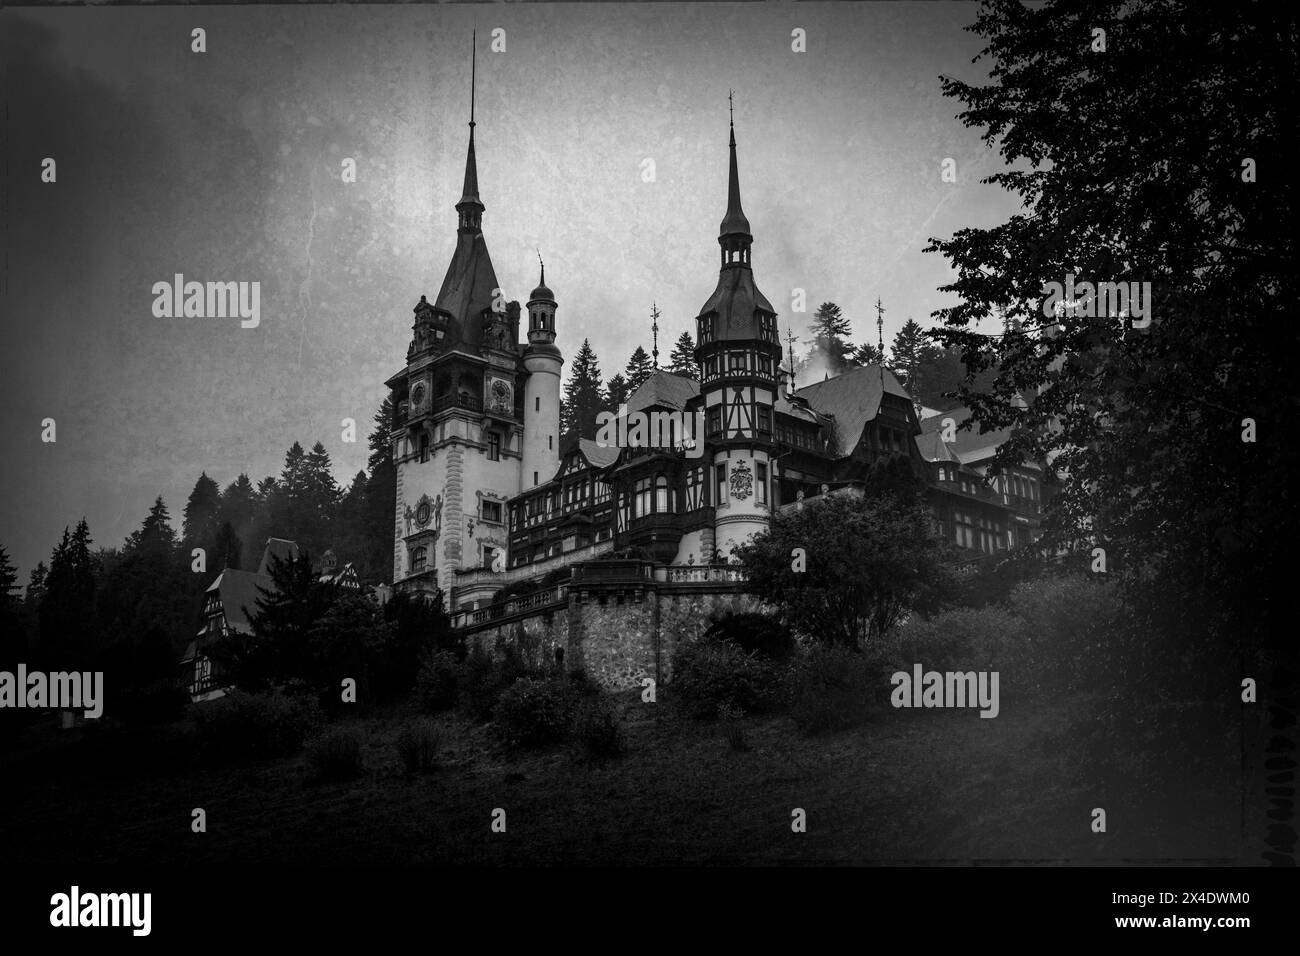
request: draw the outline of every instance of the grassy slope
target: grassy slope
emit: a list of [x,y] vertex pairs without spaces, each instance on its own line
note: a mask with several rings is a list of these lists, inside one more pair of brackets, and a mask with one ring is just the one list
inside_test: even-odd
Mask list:
[[[869,726],[823,737],[802,738],[786,717],[745,721],[751,750],[733,751],[717,727],[677,721],[632,696],[625,699],[628,755],[604,764],[588,763],[564,748],[518,756],[498,747],[487,729],[446,715],[442,767],[428,777],[405,776],[392,741],[410,716],[397,713],[354,720],[364,736],[365,774],[349,784],[314,784],[303,756],[230,768],[202,767],[174,729],[141,733],[100,732],[101,740],[58,738],[53,745],[0,757],[0,774],[6,779],[3,836],[7,859],[68,861],[489,864],[856,863],[874,861],[1069,860],[1088,862],[1175,857],[1247,858],[1240,839],[1239,792],[1229,788],[1184,791],[1178,806],[1140,807],[1067,781],[1089,777],[1065,765],[1053,743],[1070,708],[1065,701],[1004,710],[995,720],[979,719],[974,711],[885,711]],[[1109,833],[1090,833],[1090,809],[1106,806]],[[490,833],[490,814],[496,806],[507,810],[507,833]],[[190,833],[192,807],[207,810],[207,834]],[[807,811],[808,832],[791,833],[791,809]]]

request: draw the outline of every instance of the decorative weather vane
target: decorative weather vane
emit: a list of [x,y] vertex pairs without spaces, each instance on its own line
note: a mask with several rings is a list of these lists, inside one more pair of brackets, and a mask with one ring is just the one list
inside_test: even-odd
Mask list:
[[792,393],[795,389],[795,366],[793,348],[794,343],[798,341],[793,335],[792,330],[789,326],[787,329],[787,336],[789,360],[790,372],[790,390]]
[[879,358],[880,380],[883,388],[884,378],[883,380],[884,364],[885,360],[883,346],[883,318],[884,310],[879,295],[876,303],[878,334],[878,350]]
[[472,52],[471,85],[471,117],[469,123],[471,129],[476,125],[474,119],[475,94],[476,72],[476,26],[472,32]]
[[661,314],[657,308],[657,304],[652,302],[652,325],[653,343],[652,347],[653,361],[653,367],[658,370],[658,353],[657,342],[658,326],[657,321]]
[[535,247],[538,256],[540,269],[540,285],[545,287],[544,263],[542,257],[541,257],[539,248]]

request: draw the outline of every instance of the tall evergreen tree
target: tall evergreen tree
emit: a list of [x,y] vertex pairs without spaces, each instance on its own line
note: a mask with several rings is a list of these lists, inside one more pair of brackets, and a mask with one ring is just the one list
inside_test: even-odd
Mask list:
[[[222,545],[217,549],[223,552],[225,566],[233,568],[248,567],[253,562],[252,548],[257,546],[258,514],[261,509],[258,493],[247,474],[242,473],[222,491],[219,516],[222,525],[229,525],[230,532],[221,531]],[[232,549],[231,544],[236,542],[239,547]]]
[[847,359],[850,365],[858,367],[879,365],[883,360],[882,354],[876,346],[865,343],[855,347]]
[[50,569],[45,582],[45,594],[39,609],[40,649],[43,661],[51,669],[84,669],[92,663],[97,644],[98,629],[95,610],[96,578],[97,569],[91,548],[92,542],[86,520],[82,518],[70,534],[67,528],[51,556]]
[[560,424],[562,448],[572,447],[579,438],[595,438],[596,415],[603,410],[605,404],[598,359],[588,340],[584,340],[572,364],[561,407]]
[[45,593],[48,568],[44,561],[39,561],[30,573],[24,601],[33,609],[39,606]]
[[392,430],[393,408],[390,397],[385,397],[373,419],[374,426],[369,435],[368,477],[365,498],[364,546],[363,553],[356,556],[359,577],[366,583],[391,582],[393,575],[394,526],[396,506],[396,468],[393,462],[390,435]]
[[689,331],[683,331],[674,345],[669,357],[669,372],[698,380],[699,377],[693,353],[695,348],[695,344]]
[[919,324],[909,317],[892,341],[889,368],[901,379],[901,383],[915,396],[921,385],[921,372],[925,366],[932,363],[938,358],[940,350],[931,342]]
[[813,336],[809,357],[805,364],[814,372],[820,367],[827,375],[833,376],[841,374],[851,366],[849,357],[854,349],[847,337],[851,334],[851,324],[847,317],[843,316],[841,308],[833,302],[827,301],[822,303],[815,312],[810,326]]
[[211,574],[198,575],[190,571],[189,552],[181,552],[165,503],[159,495],[138,529],[129,535],[120,553],[110,560],[101,562],[96,608],[103,639],[101,644],[117,669],[114,675],[115,683],[135,680],[128,670],[147,634],[160,635],[178,652],[192,635],[200,609],[200,595]]
[[4,547],[0,544],[0,612],[5,612],[17,608],[20,602],[20,589],[17,583],[18,576],[16,568],[12,563]]
[[654,370],[650,357],[639,344],[632,354],[625,370],[624,375],[627,381],[630,394],[635,392],[650,376]]
[[617,415],[620,404],[625,404],[630,394],[627,382],[622,373],[617,373],[609,381],[606,386],[606,409]]
[[222,503],[220,489],[217,483],[203,472],[197,480],[184,508],[182,542],[186,550],[199,547],[209,550],[213,549],[222,522],[221,511]]
[[158,557],[168,561],[174,559],[178,544],[175,532],[171,526],[169,513],[162,496],[157,496],[140,528],[130,534],[127,539],[123,551],[123,556],[142,555]]

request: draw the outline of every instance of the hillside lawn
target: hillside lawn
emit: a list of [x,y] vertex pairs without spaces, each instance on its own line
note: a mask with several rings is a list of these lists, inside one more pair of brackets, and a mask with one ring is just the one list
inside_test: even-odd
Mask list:
[[[318,783],[305,756],[212,767],[195,757],[188,722],[148,730],[88,726],[58,732],[52,719],[28,728],[16,748],[0,755],[0,775],[5,781],[3,843],[8,861],[193,863],[562,865],[567,864],[807,864],[1024,862],[1089,864],[1174,860],[1254,864],[1262,823],[1244,828],[1239,770],[1227,767],[1219,785],[1183,788],[1177,803],[1140,806],[1090,785],[1082,768],[1067,766],[1060,736],[1072,707],[1068,699],[1004,709],[996,719],[981,719],[975,710],[885,710],[866,726],[818,737],[802,737],[787,716],[743,719],[749,750],[733,749],[720,725],[674,718],[665,704],[646,704],[632,693],[620,695],[627,752],[606,762],[592,761],[569,744],[534,752],[514,752],[499,744],[489,725],[474,725],[455,713],[432,718],[444,733],[438,768],[424,776],[405,773],[394,743],[404,724],[422,717],[407,707],[340,721],[363,735],[363,773],[350,783]],[[1105,807],[1108,833],[1091,833],[1091,810]],[[191,833],[191,810],[206,809],[207,833]],[[505,834],[489,830],[494,807],[508,814]],[[791,832],[792,809],[807,813],[807,833]]]

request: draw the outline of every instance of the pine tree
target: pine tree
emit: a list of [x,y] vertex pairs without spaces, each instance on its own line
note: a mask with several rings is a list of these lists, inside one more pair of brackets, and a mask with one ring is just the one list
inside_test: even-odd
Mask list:
[[0,545],[0,614],[6,614],[17,609],[20,602],[17,570],[11,561],[4,547]]
[[97,568],[91,548],[92,542],[87,523],[83,517],[71,534],[66,527],[60,542],[53,551],[39,613],[40,646],[44,662],[54,669],[85,669],[83,665],[91,663],[98,631],[95,612],[96,576]]
[[331,471],[332,465],[329,455],[321,442],[317,441],[305,460],[305,472],[307,483],[307,496],[311,526],[309,530],[310,535],[314,535],[321,546],[320,551],[328,543],[331,532],[330,526],[335,517],[342,492]]
[[370,452],[368,460],[369,475],[366,485],[365,510],[365,535],[362,553],[355,556],[359,575],[364,582],[390,582],[393,574],[393,530],[396,505],[396,468],[393,462],[390,435],[392,429],[393,407],[390,398],[385,397],[373,420],[374,426],[368,437]]
[[562,448],[572,447],[579,438],[595,438],[596,415],[605,407],[605,398],[601,384],[601,376],[597,356],[585,338],[572,364],[561,408],[560,424]]
[[174,558],[178,544],[175,532],[171,527],[169,512],[161,496],[158,496],[140,528],[128,536],[123,551],[124,557],[136,554],[145,554],[151,557],[158,556],[169,561]]
[[822,303],[814,314],[813,321],[810,327],[814,335],[845,340],[851,335],[851,324],[847,317],[843,316],[841,308],[835,303],[828,301]]
[[218,570],[226,568],[237,569],[242,568],[242,541],[230,521],[222,522],[218,530],[214,545],[210,553],[209,567]]
[[627,382],[622,373],[618,373],[606,384],[606,409],[617,415],[620,405],[625,404],[630,394]]
[[182,541],[186,548],[202,547],[210,550],[215,542],[220,526],[221,494],[217,483],[203,472],[197,480],[184,508]]
[[[241,568],[252,562],[252,556],[245,553],[245,544],[257,544],[256,516],[260,509],[258,494],[247,475],[242,473],[222,492],[219,513],[221,527],[220,542],[215,549],[221,554],[216,566],[221,567]],[[225,531],[225,526],[229,526],[229,532]]]
[[847,337],[851,334],[851,324],[837,304],[828,301],[822,303],[815,312],[810,328],[813,336],[809,357],[805,364],[814,369],[820,366],[825,375],[839,375],[851,366],[850,358],[853,348]]
[[48,574],[48,568],[44,561],[39,561],[30,573],[24,601],[32,608],[39,606],[46,590],[46,582]]
[[883,360],[880,350],[876,346],[864,343],[855,348],[848,358],[849,363],[858,367],[879,365]]
[[669,371],[698,381],[698,373],[693,353],[695,348],[695,344],[689,331],[683,331],[674,345],[669,358]]
[[629,394],[634,393],[650,376],[654,370],[650,357],[639,344],[632,354],[625,370],[624,374],[628,384]]
[[[0,669],[10,670],[26,657],[27,641],[24,629],[25,607],[19,595],[18,574],[4,547],[0,545]],[[5,718],[0,715],[0,722]]]
[[909,317],[893,340],[889,368],[901,378],[903,385],[915,395],[920,385],[920,372],[923,364],[934,361],[939,351],[930,341],[921,326]]

